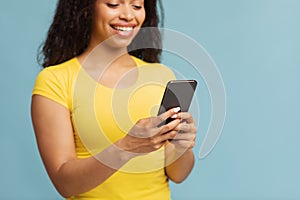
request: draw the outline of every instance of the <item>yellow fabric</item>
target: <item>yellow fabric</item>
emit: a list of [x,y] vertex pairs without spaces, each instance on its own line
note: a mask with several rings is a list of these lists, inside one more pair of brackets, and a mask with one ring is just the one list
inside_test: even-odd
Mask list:
[[[130,129],[139,119],[156,115],[166,84],[170,80],[175,79],[173,72],[166,67],[160,64],[150,64],[134,57],[132,57],[138,67],[138,77],[134,84],[128,88],[120,89],[114,89],[106,87],[100,84],[91,77],[80,64],[76,58],[74,58],[64,63],[47,68],[41,71],[36,80],[33,93],[46,97],[64,106],[69,109],[72,117],[72,121],[74,128],[74,139],[76,146],[76,151],[78,158],[85,158],[96,154],[126,135]],[[170,199],[170,193],[167,178],[164,172],[164,148],[149,154],[136,157],[128,162],[120,169],[103,183],[91,190],[83,194],[69,198],[74,199],[88,200],[92,199],[107,200],[116,200],[120,199],[133,200],[155,200],[153,199],[165,200]]]

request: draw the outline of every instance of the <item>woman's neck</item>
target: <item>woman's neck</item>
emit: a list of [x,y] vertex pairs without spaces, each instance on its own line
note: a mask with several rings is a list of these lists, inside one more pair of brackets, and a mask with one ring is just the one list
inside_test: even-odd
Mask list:
[[90,43],[87,48],[82,54],[77,57],[80,63],[87,69],[92,69],[99,68],[99,66],[108,66],[118,61],[119,60],[123,60],[124,56],[129,58],[128,50],[127,52],[127,47],[121,48],[115,48],[110,46],[104,42],[100,43],[90,42]]

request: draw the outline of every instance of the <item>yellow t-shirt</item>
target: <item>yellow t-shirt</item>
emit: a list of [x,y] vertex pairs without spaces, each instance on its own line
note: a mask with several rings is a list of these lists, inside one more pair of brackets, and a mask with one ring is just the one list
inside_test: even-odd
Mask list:
[[[113,143],[125,136],[134,124],[140,119],[152,116],[156,116],[165,87],[168,81],[175,79],[173,72],[168,68],[160,64],[153,64],[147,63],[137,58],[132,57],[138,67],[138,77],[134,84],[127,88],[112,89],[100,84],[91,77],[80,64],[76,57],[70,60],[58,65],[46,68],[40,72],[36,80],[33,93],[46,97],[68,108],[71,114],[74,131],[74,139],[78,158],[85,158],[97,154]],[[95,188],[85,193],[69,198],[72,199],[89,200],[93,199],[106,200],[117,200],[121,199],[132,200],[166,200],[170,199],[170,192],[167,178],[164,171],[164,148],[148,154],[135,157],[128,162],[104,182]],[[103,163],[106,164],[104,159]]]

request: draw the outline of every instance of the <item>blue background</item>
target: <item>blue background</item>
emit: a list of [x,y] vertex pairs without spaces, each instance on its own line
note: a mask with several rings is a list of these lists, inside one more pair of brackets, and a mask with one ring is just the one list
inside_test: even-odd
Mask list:
[[[212,0],[208,1],[200,0],[177,1],[164,1],[166,18],[165,27],[182,32],[192,37],[207,50],[217,65],[224,81],[227,95],[227,117],[221,138],[212,152],[205,159],[197,160],[193,172],[185,182],[179,185],[171,184],[173,200],[189,199],[203,199],[207,200],[228,199],[271,200],[278,199],[300,199],[300,119],[299,115],[300,111],[300,28],[299,24],[300,14],[300,0]],[[1,115],[0,113],[1,132],[0,147],[2,152],[0,168],[0,183],[1,199],[61,199],[53,187],[42,165],[37,149],[30,119],[30,102],[31,92],[36,75],[40,69],[36,62],[37,48],[43,40],[53,15],[55,3],[49,0],[5,1],[1,0],[0,15],[0,44],[1,48],[0,61]],[[202,81],[197,95],[201,98],[202,111],[195,154],[198,154],[201,142],[208,126],[210,114],[209,96]],[[163,59],[169,65],[179,66],[177,62],[166,53]]]

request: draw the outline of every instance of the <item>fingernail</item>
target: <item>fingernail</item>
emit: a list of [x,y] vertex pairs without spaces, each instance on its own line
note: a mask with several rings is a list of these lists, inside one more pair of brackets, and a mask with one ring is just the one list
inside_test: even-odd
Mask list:
[[179,115],[175,114],[170,117],[172,118],[177,118],[178,116]]
[[176,113],[180,111],[180,107],[175,107],[177,108],[173,108],[173,111]]

